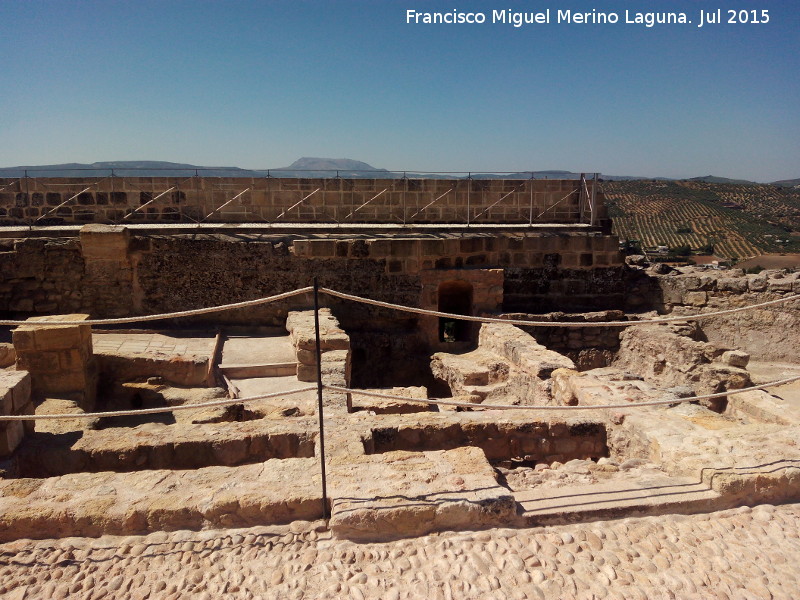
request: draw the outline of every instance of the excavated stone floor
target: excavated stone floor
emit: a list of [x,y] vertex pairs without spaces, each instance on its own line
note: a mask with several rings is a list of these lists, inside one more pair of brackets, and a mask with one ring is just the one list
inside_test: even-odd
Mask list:
[[[712,347],[689,328],[673,326],[622,335],[621,349],[612,366],[578,372],[570,359],[543,346],[521,330],[505,324],[482,329],[478,349],[462,355],[435,354],[432,368],[449,384],[456,400],[479,404],[516,404],[519,409],[484,411],[433,407],[421,386],[379,390],[420,400],[411,404],[325,390],[324,400],[329,520],[323,518],[315,390],[288,394],[309,384],[308,317],[296,314],[289,334],[228,335],[217,353],[214,335],[96,333],[97,354],[109,370],[120,375],[105,409],[175,405],[283,391],[286,395],[236,406],[179,411],[170,416],[40,422],[0,481],[0,597],[19,598],[219,598],[797,598],[800,588],[793,566],[800,551],[800,403],[797,385],[731,396],[725,401],[637,408],[638,403],[748,385],[799,373],[799,364],[747,363],[746,355]],[[329,341],[323,359],[323,382],[341,385],[349,376],[349,338],[328,313]],[[215,356],[230,389],[197,387]],[[81,412],[74,401],[48,398],[36,412]],[[620,404],[622,408],[564,412],[557,407]],[[526,411],[523,404],[549,404],[549,410]]]
[[[499,395],[483,398],[485,404],[510,402],[529,393],[537,404],[552,396],[554,403],[588,405],[623,403],[627,408],[574,412],[510,410],[456,412],[421,402],[411,404],[353,395],[348,414],[345,395],[325,391],[328,482],[332,532],[338,537],[367,542],[452,530],[546,525],[643,515],[709,512],[750,503],[795,501],[800,491],[800,405],[791,394],[781,397],[759,391],[732,397],[723,413],[697,404],[636,408],[635,403],[665,398],[666,384],[630,373],[628,364],[576,373],[570,360],[544,347],[513,326],[501,325],[481,333],[482,346],[468,356],[483,353],[497,374]],[[322,517],[315,390],[252,402],[245,406],[179,411],[167,416],[106,418],[97,422],[43,421],[18,452],[15,473],[0,482],[0,540],[65,535],[143,534],[151,531],[269,525]],[[135,398],[141,406],[178,405],[226,397],[225,389],[182,387],[187,367],[205,373],[214,351],[214,337],[152,334],[105,334],[94,335],[103,351],[147,370],[159,360],[163,375],[118,385],[109,408],[128,409]],[[291,337],[272,334],[225,336],[219,359],[239,377],[228,381],[239,396],[291,391],[307,385],[282,371],[287,365],[299,370]],[[629,336],[633,354],[654,336],[681,352],[720,355],[715,349],[665,328],[644,337]],[[482,364],[435,355],[453,388],[476,391],[468,383],[485,371]],[[747,379],[748,371],[720,363],[701,364],[698,377]],[[73,402],[51,399],[37,407],[37,412],[81,412]],[[756,365],[753,379],[793,374],[784,366]],[[381,390],[424,400],[424,387]],[[176,344],[191,346],[200,353],[180,355]],[[341,344],[344,333],[331,321],[331,332]],[[124,352],[124,343],[139,344]]]

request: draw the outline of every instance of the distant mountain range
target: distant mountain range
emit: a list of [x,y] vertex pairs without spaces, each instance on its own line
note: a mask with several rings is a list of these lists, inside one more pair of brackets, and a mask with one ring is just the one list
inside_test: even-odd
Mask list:
[[[26,173],[31,177],[85,177],[111,175],[130,177],[156,177],[160,176],[181,177],[190,177],[196,174],[208,177],[263,177],[267,176],[315,178],[337,176],[347,178],[400,178],[404,176],[414,178],[460,179],[468,176],[477,179],[499,178],[504,179],[580,179],[580,173],[561,170],[526,171],[513,173],[424,173],[393,171],[374,167],[365,162],[344,158],[330,158],[302,157],[287,167],[273,169],[253,170],[234,167],[210,167],[160,161],[123,161],[97,162],[89,164],[71,163],[48,165],[34,165],[0,168],[0,177],[13,178],[24,177]],[[694,182],[740,184],[757,184],[751,181],[731,179],[709,175],[688,179]],[[658,180],[671,182],[675,179],[660,177],[603,175],[602,179],[610,181]],[[786,179],[771,184],[784,187],[796,187],[800,185],[800,179]]]

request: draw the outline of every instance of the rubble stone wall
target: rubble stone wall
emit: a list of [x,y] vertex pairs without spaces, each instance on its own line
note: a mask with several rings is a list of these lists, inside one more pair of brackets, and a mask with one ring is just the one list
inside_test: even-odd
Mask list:
[[363,441],[368,454],[399,450],[426,451],[455,448],[461,446],[476,446],[484,451],[488,460],[493,461],[513,459],[540,462],[566,461],[574,459],[597,458],[608,455],[606,428],[603,424],[589,421],[557,422],[544,419],[540,422],[527,423],[520,425],[501,422],[487,423],[473,422],[461,424],[457,423],[442,427],[432,427],[423,425],[387,426],[373,428],[371,436]]
[[[549,349],[569,357],[580,371],[608,366],[613,362],[620,345],[620,335],[623,328],[617,327],[521,327],[522,330],[530,334],[540,343]],[[545,320],[555,322],[564,321],[585,322],[614,321],[625,320],[625,312],[618,310],[606,310],[579,314],[556,312],[543,315],[524,314],[508,314],[510,318],[525,320]]]
[[[0,311],[19,315],[84,312],[98,318],[177,311],[251,299],[308,286],[315,275],[323,286],[410,306],[436,306],[435,289],[421,290],[425,281],[437,279],[423,273],[459,274],[478,281],[481,270],[504,269],[516,263],[516,272],[533,271],[546,260],[558,277],[585,271],[584,279],[591,280],[591,271],[606,269],[606,262],[618,265],[608,268],[619,281],[620,258],[615,236],[591,235],[543,234],[526,237],[505,235],[402,239],[291,239],[246,242],[210,236],[131,236],[107,225],[89,225],[82,230],[80,240],[24,239],[6,245],[7,250],[0,253]],[[309,307],[309,297],[214,316],[215,320],[258,322],[271,325],[282,325],[290,308]],[[502,276],[487,289],[476,289],[480,310],[503,310]],[[516,289],[516,302],[526,295],[562,294],[566,302],[572,295],[572,289],[523,288]],[[326,296],[325,303],[332,306],[337,303]]]
[[[779,270],[765,270],[758,274],[746,274],[737,269],[718,271],[689,268],[661,275],[640,271],[633,272],[628,282],[628,308],[657,310],[661,313],[678,315],[711,312],[754,305],[800,293],[800,272],[787,272]],[[780,360],[795,361],[800,359],[800,299],[767,307],[701,320],[699,323],[702,333],[708,341],[722,347],[739,348],[762,360]]]

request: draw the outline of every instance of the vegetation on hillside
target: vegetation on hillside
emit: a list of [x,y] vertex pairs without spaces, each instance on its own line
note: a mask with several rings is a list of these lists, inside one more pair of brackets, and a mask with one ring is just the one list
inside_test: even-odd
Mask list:
[[695,181],[657,181],[636,180],[605,182],[603,186],[610,215],[614,221],[614,232],[623,240],[638,240],[643,248],[663,246],[674,248],[688,246],[696,253],[707,252],[711,246],[716,255],[740,259],[774,252],[800,252],[800,190],[769,185],[754,185],[724,184]]

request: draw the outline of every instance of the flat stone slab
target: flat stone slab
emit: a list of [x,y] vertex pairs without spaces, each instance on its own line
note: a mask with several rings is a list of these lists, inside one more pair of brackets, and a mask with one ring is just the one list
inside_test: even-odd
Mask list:
[[679,478],[664,476],[650,476],[633,481],[629,479],[589,485],[578,485],[544,489],[522,490],[514,493],[514,497],[521,507],[523,520],[526,526],[548,525],[574,522],[669,513],[690,513],[713,510],[721,496],[707,485],[690,478]]
[[95,354],[138,355],[146,354],[155,357],[163,357],[179,355],[206,358],[210,355],[214,348],[215,339],[213,335],[206,337],[190,337],[171,335],[164,333],[94,333],[92,337],[93,347]]
[[205,386],[208,368],[214,349],[215,337],[183,337],[157,333],[94,333],[93,337],[93,351],[100,365],[100,369],[111,375],[115,381],[131,381],[138,378],[158,376],[177,385],[196,386]]
[[510,491],[497,483],[493,469],[479,448],[463,447],[452,450],[417,453],[401,451],[362,456],[338,456],[331,459],[330,474],[332,505],[330,527],[336,537],[367,541],[372,541],[423,535],[434,531],[476,529],[508,525],[516,516],[516,504]]
[[[425,402],[412,402],[401,400],[395,400],[362,395],[355,393],[351,395],[350,407],[354,411],[370,411],[376,414],[400,414],[426,412],[433,411],[436,406]],[[421,386],[413,386],[409,387],[401,387],[374,389],[364,389],[365,392],[373,392],[407,398],[417,398],[424,400],[428,398],[426,388]]]
[[281,363],[296,363],[296,353],[290,336],[260,336],[255,335],[251,336],[227,336],[223,345],[221,357],[223,364],[240,365],[263,365]]
[[232,468],[216,466],[192,470],[155,470],[130,473],[80,473],[44,479],[0,479],[0,542],[23,538],[39,539],[72,536],[128,535],[170,530],[241,527],[287,523],[296,520],[313,520],[322,517],[321,490],[318,460],[311,458],[283,459]]

